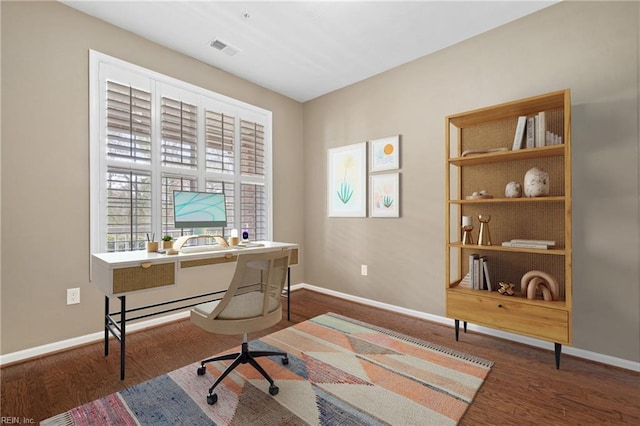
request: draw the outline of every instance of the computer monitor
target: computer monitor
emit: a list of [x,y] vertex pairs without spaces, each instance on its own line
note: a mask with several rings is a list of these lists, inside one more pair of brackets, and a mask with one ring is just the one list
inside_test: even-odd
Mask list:
[[223,193],[194,192],[180,191],[174,191],[173,195],[174,217],[175,228],[203,228],[226,227],[227,223],[225,197]]

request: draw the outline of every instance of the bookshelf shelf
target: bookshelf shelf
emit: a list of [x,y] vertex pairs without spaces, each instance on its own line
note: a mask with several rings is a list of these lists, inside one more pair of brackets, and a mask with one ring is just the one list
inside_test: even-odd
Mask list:
[[[460,321],[473,323],[554,342],[556,367],[559,368],[562,344],[571,344],[572,316],[571,177],[571,106],[569,89],[445,117],[446,169],[446,215],[445,219],[446,237],[445,261],[446,271],[446,315],[454,320],[457,341]],[[535,166],[544,169],[549,175],[549,196],[533,198],[504,198],[504,188],[507,183],[515,181],[523,185],[524,173]],[[527,288],[529,271],[540,271],[558,284],[557,296],[544,301],[540,292],[533,298],[527,298],[520,287],[523,276]],[[464,215],[473,217],[472,240],[478,242],[479,228],[478,215],[491,215],[489,225],[492,245],[466,244],[462,244],[461,220]],[[488,265],[488,275],[494,291],[473,287],[473,281],[478,282],[478,267],[469,258],[478,257]],[[550,240],[557,244],[547,248],[507,247],[500,244],[513,239]],[[529,123],[536,123],[535,132],[542,135],[542,147],[524,144],[531,134],[525,131],[522,144],[529,148],[515,149],[520,145],[515,143],[523,133],[525,119],[521,117],[526,117],[527,129],[533,128]],[[505,296],[496,291],[499,281],[515,284],[515,296]],[[464,197],[482,189],[495,197],[486,199],[468,199]],[[485,269],[481,265],[480,270],[484,280]],[[474,152],[462,157],[463,152]]]
[[449,200],[449,203],[454,204],[481,204],[504,203],[556,203],[565,201],[565,196],[550,196],[548,197],[540,197],[528,198],[524,197],[518,198],[494,198],[490,199],[462,200]]
[[453,248],[480,251],[478,250],[499,251],[517,253],[528,253],[548,255],[558,255],[563,256],[567,254],[565,248],[557,248],[539,249],[519,247],[506,247],[499,245],[493,245],[489,246],[481,245],[470,245],[468,244],[464,245],[459,242],[453,242],[448,245]]
[[500,162],[515,161],[530,159],[535,159],[547,157],[556,157],[564,155],[564,144],[560,145],[550,146],[536,148],[524,149],[513,151],[504,151],[484,154],[468,155],[470,156],[452,158],[448,160],[450,164],[458,166],[468,166],[482,164],[487,164]]

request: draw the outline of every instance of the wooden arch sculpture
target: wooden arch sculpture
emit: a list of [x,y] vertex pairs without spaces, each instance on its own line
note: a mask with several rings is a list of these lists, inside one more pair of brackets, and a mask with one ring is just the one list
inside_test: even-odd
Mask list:
[[537,270],[533,270],[526,273],[521,280],[521,292],[529,299],[536,299],[537,292],[539,289],[545,301],[559,300],[559,286],[556,280],[549,274],[545,272]]

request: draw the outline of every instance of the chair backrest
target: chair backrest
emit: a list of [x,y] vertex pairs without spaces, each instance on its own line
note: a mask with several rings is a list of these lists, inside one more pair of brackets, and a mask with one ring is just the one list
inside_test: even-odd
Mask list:
[[264,329],[279,322],[282,317],[282,306],[281,301],[283,288],[287,278],[290,255],[290,250],[284,250],[275,252],[239,254],[236,265],[236,269],[230,285],[223,298],[206,318],[210,320],[228,323],[227,330],[219,330],[223,332],[230,332],[245,333]]

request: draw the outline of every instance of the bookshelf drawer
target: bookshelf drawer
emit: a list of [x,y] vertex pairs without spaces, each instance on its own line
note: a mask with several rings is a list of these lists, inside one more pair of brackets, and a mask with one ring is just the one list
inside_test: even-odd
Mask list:
[[513,298],[489,296],[452,292],[448,292],[447,309],[447,315],[453,318],[477,324],[535,337],[559,343],[569,343],[569,316],[566,310],[550,308],[519,301],[519,298]]

